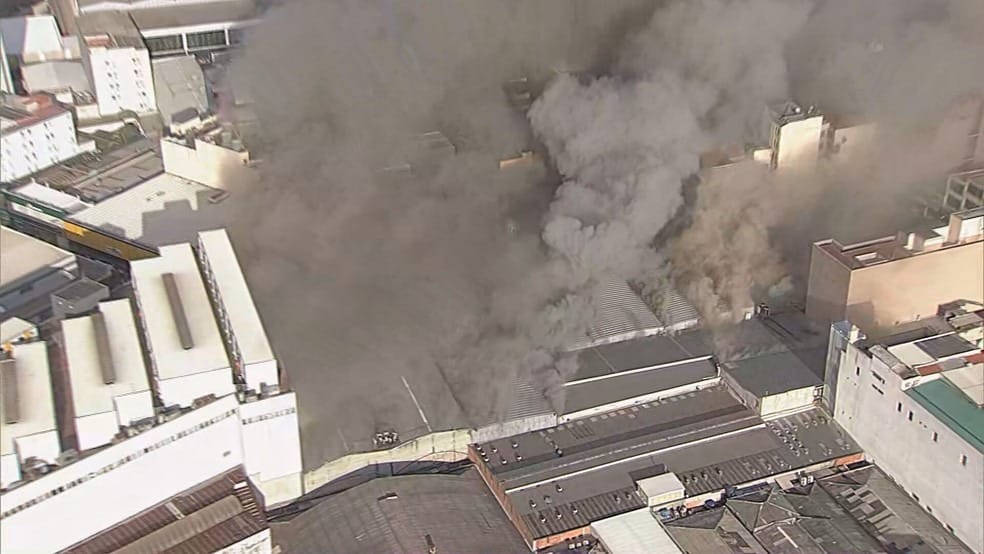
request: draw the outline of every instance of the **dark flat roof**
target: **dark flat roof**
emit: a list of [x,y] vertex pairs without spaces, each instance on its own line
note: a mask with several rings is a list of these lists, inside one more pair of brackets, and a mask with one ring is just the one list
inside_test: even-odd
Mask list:
[[815,374],[792,352],[785,351],[728,362],[724,366],[724,371],[731,375],[741,387],[759,397],[777,394],[807,387],[818,386],[822,384],[822,380]]
[[327,498],[317,505],[285,523],[272,525],[274,542],[282,546],[286,552],[363,554],[398,553],[418,554],[427,552],[428,535],[439,553],[521,553],[529,550],[475,469],[471,468],[462,475],[413,475],[379,478]]
[[700,357],[710,355],[712,351],[707,334],[700,331],[693,331],[674,336],[668,335],[643,338],[589,348],[580,351],[578,359],[579,367],[577,372],[570,380],[575,381],[587,378]]
[[744,483],[858,452],[858,446],[819,408],[766,422],[736,401],[723,385],[576,421],[548,429],[481,444],[492,473],[506,492],[514,508],[538,538],[582,526],[601,518],[616,515],[644,505],[644,500],[636,496],[632,474],[661,464],[680,478],[689,497]]
[[714,378],[718,373],[717,367],[711,359],[705,358],[650,369],[629,371],[611,374],[585,382],[575,382],[566,384],[564,388],[565,394],[564,414],[569,414],[583,410],[673,388]]

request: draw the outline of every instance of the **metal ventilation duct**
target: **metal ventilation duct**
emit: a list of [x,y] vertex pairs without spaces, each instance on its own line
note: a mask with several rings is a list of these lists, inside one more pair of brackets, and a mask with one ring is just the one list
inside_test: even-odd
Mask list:
[[173,319],[179,338],[182,348],[189,351],[194,346],[187,318],[175,280],[174,274],[170,273],[165,273],[161,276],[165,288]]
[[103,313],[97,311],[91,316],[98,358],[101,372],[104,384],[110,384],[115,383],[116,379],[114,362],[110,347],[106,325]]
[[10,424],[16,423],[20,420],[19,405],[19,398],[16,361],[15,359],[2,359],[0,362],[0,392],[2,392],[3,410],[4,424]]

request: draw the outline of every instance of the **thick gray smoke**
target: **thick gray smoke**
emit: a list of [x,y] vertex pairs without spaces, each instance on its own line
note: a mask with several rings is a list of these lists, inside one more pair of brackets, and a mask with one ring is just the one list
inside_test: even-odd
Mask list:
[[[709,313],[749,301],[762,288],[784,293],[792,281],[789,260],[775,252],[776,230],[787,224],[801,238],[817,231],[810,210],[826,213],[825,194],[840,177],[809,177],[811,194],[770,194],[779,183],[758,170],[733,174],[728,183],[698,187],[696,204],[684,206],[682,182],[697,170],[700,153],[718,145],[757,140],[764,103],[796,94],[823,103],[842,90],[860,113],[882,115],[864,106],[880,93],[840,45],[823,55],[824,29],[847,33],[843,4],[802,0],[708,0],[671,2],[567,0],[432,1],[298,0],[273,11],[249,42],[239,70],[246,76],[261,124],[265,163],[261,186],[240,196],[235,240],[275,345],[300,396],[306,467],[349,450],[365,448],[367,437],[380,428],[415,429],[401,406],[412,386],[434,429],[460,425],[461,411],[473,425],[501,417],[516,378],[531,379],[550,395],[574,366],[563,348],[586,333],[596,309],[595,285],[614,276],[651,284],[671,277]],[[502,84],[525,75],[533,91],[547,84],[527,115],[509,104]],[[652,249],[653,237],[683,212],[688,226],[661,251]],[[501,170],[497,161],[542,146],[547,161]],[[858,39],[883,45],[886,55],[901,21],[885,16],[883,36]],[[898,55],[920,61],[919,41],[903,31]],[[947,103],[924,87],[923,114]],[[454,144],[453,156],[446,144],[417,138],[436,130]],[[957,96],[966,83],[954,83],[945,93]],[[444,378],[457,402],[445,402]]]

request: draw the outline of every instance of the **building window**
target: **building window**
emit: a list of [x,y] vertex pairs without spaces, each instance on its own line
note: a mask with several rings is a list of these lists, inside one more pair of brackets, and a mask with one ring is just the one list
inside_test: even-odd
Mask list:
[[945,526],[948,532],[949,532],[952,534],[954,533],[954,529],[951,525],[947,524],[945,524]]
[[902,411],[902,402],[898,402],[897,406],[897,410],[900,414]]
[[962,466],[966,466],[968,461],[968,459],[967,455],[961,455],[960,462]]
[[920,499],[918,495],[914,493],[910,494],[912,495],[913,499],[919,502]]
[[926,507],[927,513],[928,511],[931,515],[933,512],[932,508],[928,505]]
[[913,415],[914,415],[912,411],[908,411],[908,421],[912,421],[913,419]]
[[938,438],[939,438],[938,432],[933,432],[932,438],[933,442],[938,442]]
[[856,367],[856,376],[859,376],[860,374],[860,367]]

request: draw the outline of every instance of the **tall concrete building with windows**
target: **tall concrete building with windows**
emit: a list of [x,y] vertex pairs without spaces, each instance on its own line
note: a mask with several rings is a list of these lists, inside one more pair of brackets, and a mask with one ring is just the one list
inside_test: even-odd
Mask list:
[[127,110],[139,113],[156,112],[156,99],[149,53],[137,28],[128,14],[121,12],[100,12],[78,18],[78,25],[82,41],[83,64],[93,85],[100,116],[114,115]]
[[26,97],[2,95],[0,103],[0,181],[11,182],[78,155],[80,151],[72,112],[54,101],[52,97],[40,94]]
[[984,310],[944,315],[898,329],[897,333],[875,340],[866,339],[857,327],[847,322],[834,323],[828,353],[825,398],[836,420],[864,449],[866,459],[878,465],[926,511],[940,521],[946,529],[977,552],[984,552],[984,427],[984,357],[979,344],[970,341],[984,323]]

